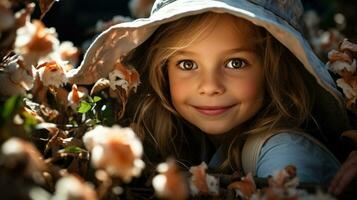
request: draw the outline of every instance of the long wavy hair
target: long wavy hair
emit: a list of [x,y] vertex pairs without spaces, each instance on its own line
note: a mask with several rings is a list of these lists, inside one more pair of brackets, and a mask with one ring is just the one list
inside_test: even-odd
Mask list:
[[[134,129],[141,138],[151,137],[157,150],[165,157],[177,153],[174,138],[183,136],[182,119],[171,103],[167,72],[167,60],[177,51],[190,45],[201,38],[218,23],[222,14],[209,12],[187,17],[160,26],[148,40],[132,51],[123,60],[137,67],[142,78],[142,85],[139,91],[140,95],[136,100],[137,104],[134,119]],[[253,29],[256,39],[256,47],[258,55],[262,58],[264,70],[264,83],[265,91],[264,104],[260,111],[250,120],[246,123],[244,132],[238,134],[226,145],[228,154],[226,161],[222,164],[221,169],[228,167],[234,170],[241,169],[240,158],[240,151],[246,135],[275,131],[283,129],[298,129],[302,123],[310,117],[311,99],[302,76],[304,68],[294,55],[264,29],[246,21],[247,27]],[[238,31],[243,27],[236,26]]]

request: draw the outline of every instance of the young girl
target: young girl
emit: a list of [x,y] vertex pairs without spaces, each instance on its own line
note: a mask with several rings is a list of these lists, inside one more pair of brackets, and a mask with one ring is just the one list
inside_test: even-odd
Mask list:
[[72,72],[71,81],[80,84],[91,84],[101,77],[107,76],[116,62],[121,62],[135,67],[141,74],[142,83],[135,98],[129,99],[135,111],[133,127],[143,140],[148,158],[154,163],[164,161],[167,157],[174,156],[183,167],[200,164],[204,160],[213,171],[228,173],[238,171],[245,173],[252,171],[257,177],[266,177],[290,164],[297,166],[299,180],[305,182],[328,183],[340,166],[339,161],[316,138],[323,142],[339,141],[339,133],[349,128],[348,122],[341,97],[328,73],[302,36],[300,20],[302,12],[302,4],[296,0],[279,1],[237,0],[159,0],[155,3],[150,17],[114,26],[99,36],[86,54],[83,62],[80,67]]

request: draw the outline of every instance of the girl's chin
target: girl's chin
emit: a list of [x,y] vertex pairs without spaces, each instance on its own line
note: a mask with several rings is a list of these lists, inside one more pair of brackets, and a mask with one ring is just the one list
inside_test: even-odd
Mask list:
[[217,127],[203,127],[205,128],[200,128],[200,130],[209,135],[222,135],[228,132],[230,130],[224,129],[217,129]]
[[203,132],[206,134],[211,135],[216,135],[235,134],[233,135],[238,134],[242,131],[242,126],[230,127],[226,125],[222,125],[222,126],[217,125],[213,126],[213,125],[211,126],[195,126],[197,127]]

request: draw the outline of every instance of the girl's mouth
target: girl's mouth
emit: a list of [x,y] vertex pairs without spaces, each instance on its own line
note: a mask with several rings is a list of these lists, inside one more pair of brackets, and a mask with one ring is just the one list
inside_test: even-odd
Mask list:
[[235,105],[231,105],[229,106],[194,106],[195,109],[199,112],[205,115],[216,116],[214,115],[219,115],[227,111]]

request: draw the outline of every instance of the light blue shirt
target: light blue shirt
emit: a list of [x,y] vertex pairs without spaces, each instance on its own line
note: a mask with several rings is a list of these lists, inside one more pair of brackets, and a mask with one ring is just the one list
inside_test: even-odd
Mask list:
[[328,184],[340,167],[339,161],[329,152],[308,138],[298,134],[290,133],[280,133],[269,138],[263,146],[259,155],[258,159],[256,172],[258,177],[266,177],[273,174],[278,170],[283,168],[288,165],[294,165],[297,169],[297,175],[300,182],[304,182],[324,184]]

